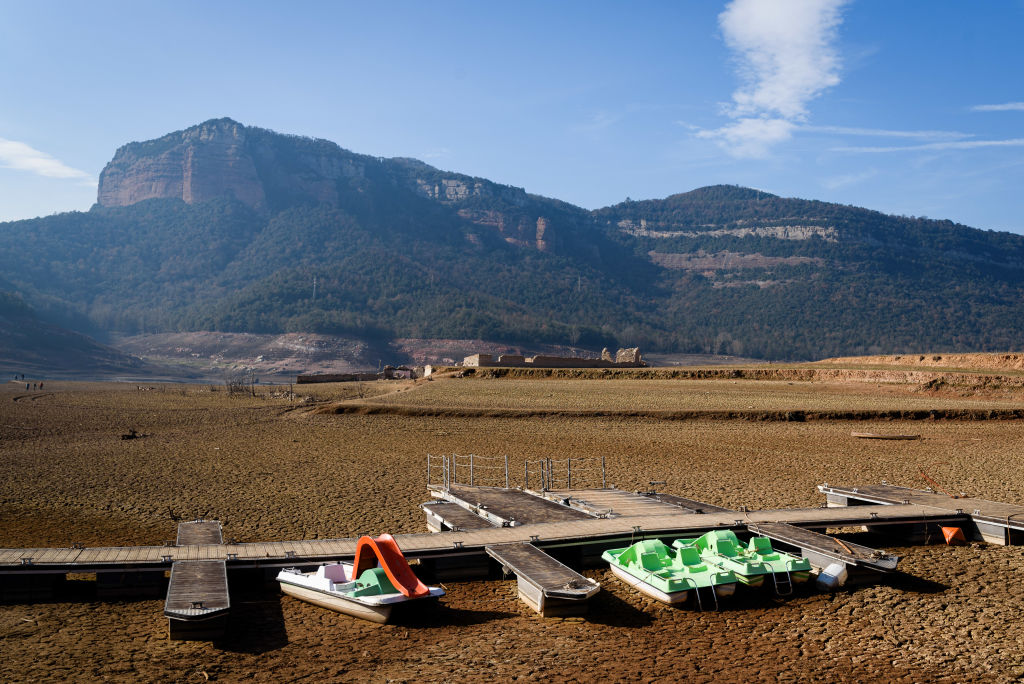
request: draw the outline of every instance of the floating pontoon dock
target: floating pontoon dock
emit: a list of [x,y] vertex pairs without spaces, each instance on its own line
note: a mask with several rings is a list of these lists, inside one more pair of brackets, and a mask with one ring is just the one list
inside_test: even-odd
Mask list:
[[507,543],[485,547],[485,552],[501,564],[503,570],[516,574],[518,583],[518,596],[529,606],[543,616],[577,615],[585,612],[587,600],[599,591],[600,585],[593,580],[581,575],[529,543]]
[[[596,565],[602,551],[646,539],[691,538],[716,529],[763,535],[797,550],[819,568],[839,562],[854,574],[877,576],[896,567],[896,557],[821,534],[830,528],[860,527],[918,541],[939,540],[938,526],[959,526],[968,538],[999,544],[1024,543],[1024,506],[948,496],[928,491],[882,485],[863,487],[820,486],[829,507],[749,511],[735,511],[678,496],[652,492],[631,492],[610,487],[527,490],[446,482],[428,487],[435,500],[423,505],[431,533],[394,535],[406,558],[417,561],[422,572],[444,577],[487,576],[495,562],[517,574],[523,599],[537,611],[558,602],[579,601],[596,588],[570,568]],[[177,543],[163,546],[0,549],[0,596],[8,600],[28,601],[48,598],[67,573],[96,573],[98,586],[111,592],[160,586],[167,571],[171,574],[165,609],[172,638],[210,638],[217,635],[230,607],[227,579],[232,571],[249,568],[275,569],[292,566],[310,566],[354,557],[357,539],[224,543],[216,520],[180,524]]]
[[[165,603],[164,614],[168,619],[168,631],[170,639],[193,640],[210,640],[222,637],[226,627],[230,604],[226,566],[226,560],[179,560],[172,563],[169,583]],[[179,523],[176,546],[223,545],[222,527],[219,521],[199,521]]]

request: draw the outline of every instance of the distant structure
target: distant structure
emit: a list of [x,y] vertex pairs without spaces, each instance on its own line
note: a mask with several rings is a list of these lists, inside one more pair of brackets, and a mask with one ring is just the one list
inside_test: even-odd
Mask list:
[[387,364],[381,371],[377,372],[334,374],[313,374],[297,375],[296,384],[326,383],[335,382],[354,382],[399,379],[414,379],[418,377],[426,377],[422,369],[411,368],[403,365],[396,367]]
[[506,354],[495,358],[493,354],[478,353],[466,357],[461,364],[465,367],[514,367],[537,368],[633,368],[644,367],[648,364],[643,361],[638,347],[617,350],[614,358],[607,348],[603,349],[599,359],[537,355],[532,357]]

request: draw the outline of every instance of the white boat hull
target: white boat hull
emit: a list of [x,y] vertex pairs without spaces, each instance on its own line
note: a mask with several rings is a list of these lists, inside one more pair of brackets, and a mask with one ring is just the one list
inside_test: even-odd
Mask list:
[[285,581],[279,581],[282,592],[293,597],[318,606],[358,618],[385,625],[391,615],[393,604],[387,604],[372,606],[349,599],[289,583]]
[[610,568],[615,575],[626,584],[635,588],[642,593],[661,602],[671,605],[685,602],[689,595],[689,590],[674,592],[670,594],[662,591],[656,588],[627,572],[614,564],[610,564]]

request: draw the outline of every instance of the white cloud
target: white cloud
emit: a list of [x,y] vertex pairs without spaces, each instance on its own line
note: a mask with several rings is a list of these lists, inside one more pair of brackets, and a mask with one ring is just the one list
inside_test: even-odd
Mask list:
[[858,147],[843,147],[831,148],[831,152],[876,153],[911,151],[926,151],[961,150],[994,147],[1019,147],[1024,146],[1024,137],[1004,140],[976,140],[937,142],[919,145],[879,147],[864,146]]
[[953,131],[925,130],[913,130],[907,131],[850,127],[802,125],[799,130],[806,131],[870,137],[889,137],[906,138],[929,139],[934,140],[949,139],[953,140],[973,137],[973,134],[969,134]]
[[840,17],[841,0],[734,0],[719,18],[726,44],[739,55],[741,77],[746,83],[733,94],[735,116],[774,114],[787,119],[806,117],[806,104],[825,89],[839,83],[839,61],[833,46]]
[[726,45],[735,52],[738,72],[743,83],[733,94],[733,102],[724,108],[725,114],[738,121],[715,130],[701,132],[699,136],[715,139],[734,156],[765,156],[771,146],[790,138],[796,123],[806,120],[808,103],[826,89],[839,84],[839,59],[834,46],[841,17],[840,10],[847,0],[733,0],[718,19]]
[[784,119],[744,118],[715,130],[703,130],[697,133],[698,137],[717,140],[732,156],[744,158],[763,158],[769,155],[771,146],[789,139],[796,125]]
[[83,171],[68,166],[59,160],[44,152],[39,151],[24,143],[0,138],[0,166],[17,170],[25,171],[49,178],[68,179],[75,179],[86,182],[91,185],[95,185],[96,181],[94,177]]
[[978,105],[971,107],[972,111],[986,112],[997,111],[1024,111],[1024,102],[1010,102],[1008,103],[998,104]]

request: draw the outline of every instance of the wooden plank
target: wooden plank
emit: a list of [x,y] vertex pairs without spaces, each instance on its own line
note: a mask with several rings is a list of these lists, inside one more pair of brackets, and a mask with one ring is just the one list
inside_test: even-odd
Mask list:
[[[835,508],[791,509],[744,512],[724,511],[694,515],[684,511],[617,518],[599,519],[572,510],[573,518],[512,527],[490,527],[455,533],[397,535],[398,544],[411,558],[455,552],[455,543],[460,542],[467,551],[482,551],[485,546],[511,542],[528,542],[535,536],[540,542],[577,543],[599,543],[602,538],[628,539],[634,537],[634,527],[640,528],[639,536],[685,537],[724,527],[740,529],[753,523],[787,523],[814,527],[932,521],[960,520],[966,517],[949,510],[927,505],[911,504],[898,506],[878,504]],[[49,570],[59,567],[72,571],[78,568],[117,564],[126,565],[161,562],[161,556],[170,555],[177,561],[226,560],[228,552],[238,554],[237,563],[264,562],[278,564],[286,562],[285,552],[292,549],[297,556],[326,560],[353,556],[356,539],[336,540],[303,540],[226,545],[220,544],[191,545],[179,547],[117,547],[76,550],[62,549],[0,549],[0,565],[13,571],[19,569],[22,558],[35,557],[34,564],[41,558],[50,559]],[[551,502],[542,502],[566,511],[571,510]]]
[[[818,488],[824,492],[859,500],[895,505],[905,505],[904,502],[937,508],[948,511],[960,510],[973,517],[997,523],[1002,520],[1007,525],[1019,524],[1024,528],[1024,506],[1009,503],[995,502],[973,497],[960,497],[954,498],[937,492],[907,488],[890,485],[873,485],[854,487],[840,487],[823,485]],[[1022,520],[1013,521],[1014,517]]]
[[768,537],[774,540],[797,547],[804,551],[811,551],[847,564],[865,566],[886,571],[896,569],[898,557],[868,547],[848,542],[841,542],[833,537],[783,523],[754,523],[749,526],[750,531],[755,534]]
[[475,529],[484,529],[494,527],[493,523],[469,511],[454,502],[436,502],[421,503],[421,508],[440,519],[447,526],[464,530]]
[[164,610],[166,616],[184,620],[207,619],[218,613],[225,613],[230,607],[226,570],[224,561],[178,561],[173,564]]
[[457,485],[448,489],[445,497],[469,508],[483,508],[486,512],[499,518],[504,521],[514,521],[519,524],[528,524],[590,518],[587,514],[519,490]]
[[729,512],[731,509],[726,508],[679,496],[668,494],[651,492],[644,495],[657,500],[681,508],[691,513],[708,513]]
[[485,552],[514,573],[520,578],[529,582],[543,591],[547,595],[558,593],[560,598],[571,599],[584,599],[593,594],[597,587],[595,582],[583,576],[561,563],[531,544],[525,543],[507,543],[485,547]]
[[179,523],[177,530],[177,545],[182,546],[196,544],[223,544],[222,526],[220,521],[212,521],[198,520]]

